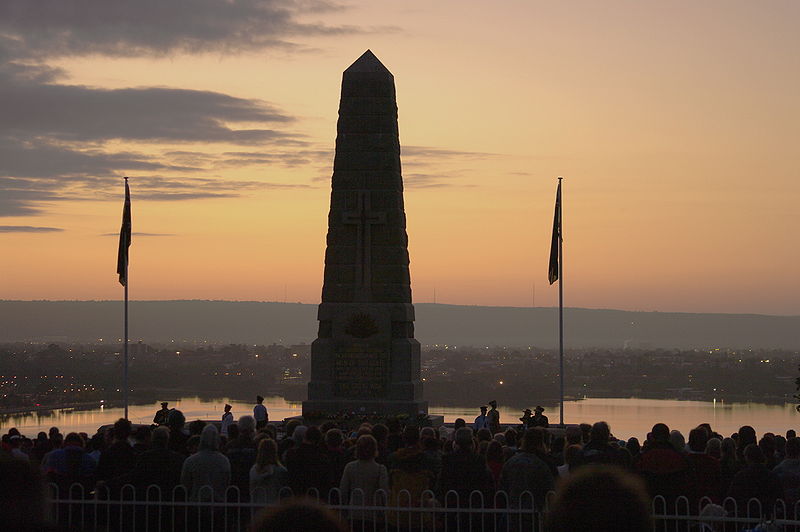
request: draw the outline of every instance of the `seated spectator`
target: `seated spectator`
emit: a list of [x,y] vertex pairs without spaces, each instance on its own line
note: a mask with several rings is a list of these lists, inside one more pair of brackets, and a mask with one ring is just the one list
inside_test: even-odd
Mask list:
[[279,500],[282,495],[288,495],[288,474],[287,470],[280,462],[277,452],[278,448],[275,441],[265,437],[259,443],[257,458],[249,473],[249,480],[250,500],[255,503],[270,504]]
[[547,516],[547,532],[649,532],[653,530],[653,522],[650,511],[650,502],[644,485],[640,479],[613,466],[605,465],[593,465],[578,470],[559,485]]

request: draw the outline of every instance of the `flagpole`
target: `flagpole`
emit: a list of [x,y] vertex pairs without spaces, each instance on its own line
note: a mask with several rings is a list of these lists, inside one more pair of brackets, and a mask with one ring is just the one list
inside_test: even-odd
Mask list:
[[[559,238],[558,241],[558,267],[559,297],[559,336],[560,386],[560,425],[564,427],[564,345],[563,322],[563,226],[562,222],[563,204],[563,196],[562,194],[558,217]],[[559,192],[561,189],[561,182],[563,178],[558,176],[559,186]]]
[[[128,380],[128,352],[129,336],[128,321],[129,267],[128,253],[126,253],[124,266],[125,270],[124,299],[124,348],[123,391],[124,413],[124,418],[128,421],[129,407],[129,402],[128,393],[129,389]],[[127,183],[128,177],[125,177],[126,191],[127,193]]]

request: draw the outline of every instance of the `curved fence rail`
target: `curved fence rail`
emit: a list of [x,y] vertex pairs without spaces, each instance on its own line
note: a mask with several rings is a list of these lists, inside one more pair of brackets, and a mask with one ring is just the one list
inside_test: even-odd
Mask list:
[[[286,487],[274,493],[259,489],[251,493],[232,486],[221,492],[206,486],[193,493],[181,486],[166,491],[155,485],[144,487],[128,485],[113,490],[106,487],[88,488],[77,483],[67,487],[49,484],[50,502],[50,521],[63,530],[108,532],[113,531],[196,531],[231,532],[246,531],[254,518],[260,511],[295,495]],[[481,532],[542,531],[553,492],[538,502],[530,492],[511,494],[501,491],[488,495],[480,492],[462,493],[452,491],[438,496],[429,490],[413,496],[409,491],[391,492],[379,491],[368,496],[359,489],[347,494],[333,488],[325,497],[315,491],[304,495],[328,506],[348,522],[354,532],[381,531],[458,531]],[[693,505],[686,496],[669,501],[660,496],[652,500],[654,530],[660,532],[739,532],[745,530],[763,532],[800,532],[800,502],[790,505],[780,500],[770,508],[763,508],[759,500],[751,499],[744,506],[729,498],[715,503],[706,497]]]

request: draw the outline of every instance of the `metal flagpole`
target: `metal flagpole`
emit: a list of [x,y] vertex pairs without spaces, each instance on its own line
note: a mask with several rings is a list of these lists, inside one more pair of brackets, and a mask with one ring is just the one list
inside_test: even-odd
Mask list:
[[559,183],[558,187],[559,193],[558,232],[558,267],[559,297],[559,338],[560,372],[560,425],[564,427],[564,345],[563,322],[563,227],[562,223],[563,203],[563,198],[561,194],[561,182],[563,178],[559,176],[558,179]]
[[129,288],[128,265],[127,259],[125,264],[126,278],[126,282],[124,286],[124,363],[123,384],[124,418],[128,420],[128,388],[128,345],[129,341],[128,336],[128,292]]

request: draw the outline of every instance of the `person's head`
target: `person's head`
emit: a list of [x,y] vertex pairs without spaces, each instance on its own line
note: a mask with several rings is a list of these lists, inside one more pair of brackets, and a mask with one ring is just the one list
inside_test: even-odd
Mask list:
[[518,440],[518,435],[517,431],[512,428],[508,428],[504,433],[505,440],[505,444],[510,447],[516,447]]
[[254,435],[256,427],[256,423],[255,418],[251,415],[244,415],[239,418],[238,423],[240,437],[252,439]]
[[389,431],[388,427],[384,424],[380,423],[373,426],[371,435],[375,438],[380,448],[381,445],[385,445],[388,437]]
[[200,441],[198,445],[198,450],[203,451],[217,451],[219,447],[219,433],[215,425],[208,424],[204,427],[200,435]]
[[419,428],[414,426],[406,426],[403,432],[402,438],[403,442],[406,447],[413,447],[418,445],[420,436]]
[[319,446],[322,441],[323,437],[321,430],[316,426],[310,426],[305,432],[304,438],[304,442],[315,446]]
[[256,397],[256,401],[258,404],[262,404],[265,398],[259,395]]
[[489,441],[486,452],[486,460],[501,463],[503,462],[503,448],[501,443],[497,441]]
[[698,427],[691,430],[689,434],[689,439],[688,446],[691,451],[701,453],[706,451],[706,447],[709,439],[709,432],[704,428]]
[[292,434],[292,441],[297,445],[301,444],[303,441],[306,433],[308,429],[308,427],[304,425],[298,425],[295,429]]
[[167,424],[171,429],[175,431],[179,431],[183,429],[186,420],[185,417],[181,411],[176,409],[170,409],[168,417]]
[[131,422],[121,417],[117,422],[114,423],[112,431],[113,431],[113,436],[115,439],[120,441],[125,440],[131,435]]
[[344,440],[342,432],[337,428],[330,428],[325,434],[325,440],[326,446],[330,449],[336,449],[341,447]]
[[766,458],[770,458],[774,456],[776,449],[775,437],[774,434],[767,433],[759,440],[758,444]]
[[168,410],[168,402],[161,402],[161,409],[164,410]]
[[797,437],[796,432],[794,429],[790,429],[786,431],[786,436],[785,436],[787,440],[791,438]]
[[457,418],[454,422],[454,430],[456,431],[461,428],[466,426],[466,421],[462,418]]
[[269,438],[263,438],[259,443],[258,448],[258,452],[256,460],[256,464],[258,472],[262,472],[270,465],[279,465],[280,463],[278,456],[278,450],[276,442]]
[[592,425],[591,425],[587,423],[581,423],[579,426],[581,433],[581,438],[583,443],[588,443]]
[[760,447],[756,444],[749,444],[744,450],[744,459],[748,465],[762,464],[766,461],[763,453]]
[[473,437],[472,430],[466,427],[463,427],[456,431],[454,438],[454,441],[460,451],[465,452],[471,452],[473,448]]
[[738,430],[737,447],[741,449],[745,449],[748,445],[757,443],[756,433],[754,428],[750,426],[743,426]]
[[681,452],[685,451],[686,442],[684,437],[680,431],[676,430],[671,430],[669,438],[670,443],[676,451]]
[[625,447],[631,454],[633,456],[638,455],[641,451],[641,446],[639,441],[636,437],[632,437],[627,440]]
[[297,427],[301,424],[300,420],[296,419],[291,419],[285,423],[285,432],[286,438],[291,438],[296,427]]
[[669,428],[666,424],[662,423],[658,423],[653,426],[651,432],[653,441],[661,443],[669,443],[670,432]]
[[786,458],[792,459],[796,459],[800,458],[800,439],[796,437],[792,437],[787,439],[785,447],[785,454]]
[[608,443],[610,436],[611,432],[608,423],[600,421],[593,424],[590,433],[590,441],[597,443]]
[[360,460],[373,460],[377,455],[377,442],[372,435],[362,435],[357,439],[356,446],[356,457]]
[[480,441],[489,441],[492,439],[492,435],[491,431],[487,428],[483,428],[479,429],[476,435],[479,442]]
[[138,443],[146,445],[150,439],[151,430],[150,426],[142,425],[137,427],[133,435],[134,440]]
[[644,483],[641,479],[618,468],[610,466],[588,466],[577,470],[557,486],[556,492],[547,517],[547,531],[552,532],[652,532],[653,523],[650,511],[650,503]]
[[579,427],[573,426],[568,426],[565,431],[565,436],[567,445],[571,445],[580,444],[582,439],[581,435],[581,431]]
[[231,411],[232,407],[230,404],[225,404],[224,407],[224,412],[226,412],[226,413]]
[[77,433],[71,431],[64,439],[64,446],[67,447],[67,446],[83,448],[85,443],[82,437]]
[[168,445],[170,433],[168,428],[161,426],[152,431],[151,436],[151,447],[154,449],[166,449]]
[[525,452],[532,452],[544,450],[545,437],[544,436],[544,430],[540,427],[536,427],[526,431],[522,437],[521,446],[521,450]]
[[506,446],[507,444],[506,438],[504,433],[499,433],[498,431],[498,433],[494,435],[491,439],[498,442],[503,446]]
[[198,419],[191,422],[190,421],[188,429],[190,435],[197,435],[201,434],[206,424],[204,421]]
[[340,517],[331,510],[314,500],[307,498],[288,498],[275,505],[266,508],[256,515],[250,527],[250,532],[349,532],[349,527],[342,522]]
[[493,400],[488,403],[490,405],[492,409],[496,409],[498,405],[497,401],[495,400]]
[[569,465],[570,467],[577,463],[581,456],[582,448],[580,445],[574,444],[566,447],[564,453],[564,460],[565,464]]
[[423,427],[420,431],[420,438],[423,439],[436,439],[436,430],[432,427]]
[[534,410],[534,413],[537,415],[541,415],[546,410],[541,406],[536,406]]
[[483,405],[479,407],[481,408],[480,409],[481,415],[485,415],[486,414],[488,409],[487,406]]
[[721,459],[729,459],[731,460],[735,458],[736,449],[736,445],[735,441],[731,438],[723,438],[721,445]]
[[51,427],[48,432],[49,438],[53,439],[55,435],[60,434],[60,432],[58,428],[54,426],[55,427]]
[[[722,441],[717,438],[710,438],[707,443],[705,449],[705,453],[715,458],[720,459],[721,457]],[[690,444],[691,447],[691,441]]]

